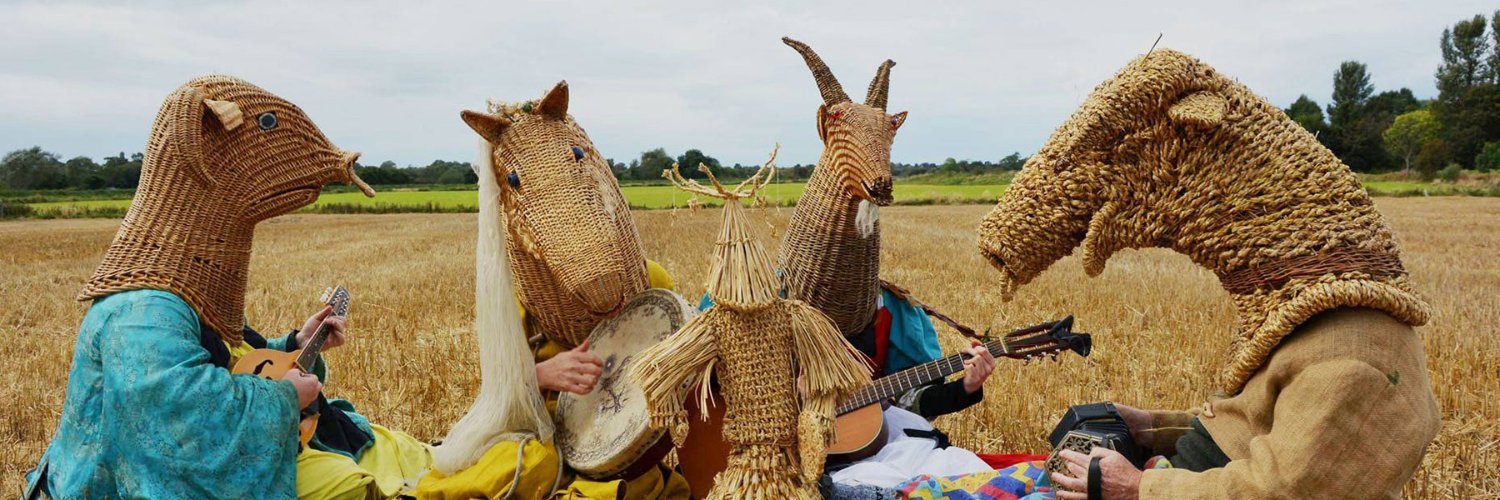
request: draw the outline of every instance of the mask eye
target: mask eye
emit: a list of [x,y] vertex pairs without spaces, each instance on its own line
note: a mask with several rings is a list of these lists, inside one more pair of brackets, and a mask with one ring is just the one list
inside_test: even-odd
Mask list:
[[520,180],[518,174],[512,170],[507,176],[507,183],[513,188],[520,189]]
[[575,161],[580,161],[583,159],[585,154],[583,149],[577,146],[571,147],[571,150]]
[[265,130],[271,130],[277,127],[278,121],[275,112],[266,112],[256,116],[256,122],[260,129]]

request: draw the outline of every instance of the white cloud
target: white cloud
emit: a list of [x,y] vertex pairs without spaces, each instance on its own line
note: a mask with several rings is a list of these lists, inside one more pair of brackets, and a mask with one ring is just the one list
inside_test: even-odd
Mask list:
[[300,104],[340,146],[365,152],[365,159],[422,165],[433,159],[468,159],[473,139],[456,114],[488,97],[515,100],[535,97],[562,78],[572,84],[572,111],[605,154],[623,160],[660,145],[675,153],[694,146],[729,162],[759,162],[775,141],[783,143],[782,163],[814,162],[819,149],[812,120],[818,91],[798,55],[778,40],[787,34],[813,45],[857,100],[882,59],[894,58],[890,106],[912,112],[892,155],[898,161],[941,161],[944,157],[997,159],[1011,151],[1032,152],[1094,87],[1165,32],[1162,45],[1194,54],[1283,107],[1302,93],[1326,103],[1337,63],[1350,59],[1368,62],[1378,91],[1408,86],[1422,98],[1434,95],[1432,74],[1439,62],[1437,34],[1457,20],[1496,9],[1486,2],[1311,1],[1207,2],[1182,0],[1145,5],[1123,2],[822,2],[770,1],[741,4],[678,0],[662,2],[364,2],[150,3],[134,6],[82,3],[17,3],[0,5],[0,147],[8,150],[36,144],[70,157],[140,150],[161,97],[192,76],[218,71],[243,77]]

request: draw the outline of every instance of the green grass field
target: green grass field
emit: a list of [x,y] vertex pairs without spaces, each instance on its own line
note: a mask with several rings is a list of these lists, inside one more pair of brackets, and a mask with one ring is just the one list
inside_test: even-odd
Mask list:
[[[357,192],[324,193],[308,210],[315,212],[394,212],[409,211],[432,212],[456,212],[473,211],[477,205],[477,191],[445,191],[385,190],[370,199]],[[993,203],[1003,191],[1005,185],[974,185],[898,184],[895,190],[896,204]],[[80,200],[34,203],[29,205],[38,215],[64,217],[88,214],[122,213],[129,207],[130,199]],[[671,186],[624,186],[622,190],[630,206],[635,209],[658,209],[687,206],[691,196]],[[803,183],[772,184],[765,191],[767,203],[775,205],[791,205],[803,192]],[[708,205],[716,205],[718,200],[699,200]]]

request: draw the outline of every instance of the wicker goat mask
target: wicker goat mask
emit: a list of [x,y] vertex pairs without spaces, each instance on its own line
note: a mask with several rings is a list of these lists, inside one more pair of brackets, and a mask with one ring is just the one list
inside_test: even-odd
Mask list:
[[778,254],[778,267],[784,275],[788,298],[802,300],[828,315],[844,335],[856,335],[873,320],[879,292],[880,238],[877,207],[892,203],[892,178],[890,154],[895,135],[908,113],[886,114],[890,69],[896,64],[888,59],[879,66],[863,104],[852,102],[821,58],[809,46],[786,37],[782,41],[800,54],[811,71],[823,100],[817,111],[817,132],[825,145],[819,162],[798,202]]
[[493,147],[493,157],[508,234],[507,244],[519,296],[530,322],[549,338],[569,347],[579,345],[600,321],[616,313],[628,299],[646,289],[648,283],[645,262],[631,213],[606,160],[594,147],[584,130],[567,114],[569,95],[567,82],[560,82],[538,101],[512,105],[496,105],[486,112],[465,111],[461,114],[465,122]]
[[375,193],[352,172],[357,154],[335,148],[298,106],[240,79],[218,75],[193,79],[170,94],[157,115],[146,150],[139,186],[117,234],[98,269],[77,298],[87,300],[130,289],[163,289],[177,294],[198,312],[203,322],[227,341],[238,342],[242,339],[244,299],[254,226],[260,221],[293,211],[315,201],[326,183],[351,182],[371,197]]
[[1276,107],[1192,57],[1170,50],[1157,50],[1125,67],[1112,79],[1101,84],[1028,163],[978,229],[981,251],[1001,273],[1001,293],[1006,297],[1081,244],[1086,273],[1097,276],[1110,255],[1123,248],[1169,247],[1215,273],[1235,303],[1238,319],[1222,383],[1236,394],[1286,334],[1317,313],[1340,306],[1377,308],[1414,327],[1427,322],[1430,308],[1412,291],[1391,232],[1351,170]]

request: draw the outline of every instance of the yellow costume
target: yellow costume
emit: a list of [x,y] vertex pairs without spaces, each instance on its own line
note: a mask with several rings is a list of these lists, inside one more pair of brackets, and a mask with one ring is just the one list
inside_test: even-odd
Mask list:
[[[556,446],[528,439],[524,445],[515,441],[504,441],[491,447],[475,465],[451,476],[445,476],[434,470],[422,478],[415,495],[423,499],[503,498],[509,493],[512,498],[542,498],[548,490],[554,491],[553,498],[574,500],[591,499],[668,499],[689,498],[688,484],[681,475],[664,466],[631,480],[595,481],[574,474],[568,470],[560,470],[561,458]],[[655,261],[646,260],[650,288],[674,289],[674,283],[669,273]],[[570,348],[549,339],[534,346],[533,353],[538,364]],[[556,397],[555,393],[546,395],[549,410],[555,409]],[[526,322],[530,335],[531,322]],[[522,317],[527,316],[522,308]]]
[[[358,462],[342,454],[305,447],[298,454],[296,460],[296,490],[298,499],[340,499],[393,498],[404,491],[408,482],[420,477],[431,465],[430,447],[411,436],[399,431],[394,431],[372,423],[368,425],[374,436],[373,442],[361,453]],[[244,341],[231,345],[226,342],[231,356],[230,367],[238,362],[240,357],[255,349]]]

